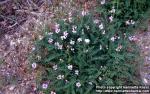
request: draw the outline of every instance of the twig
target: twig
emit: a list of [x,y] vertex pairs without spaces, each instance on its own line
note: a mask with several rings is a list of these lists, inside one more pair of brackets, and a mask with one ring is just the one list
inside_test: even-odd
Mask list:
[[18,25],[22,28],[23,28],[17,21],[5,16],[1,15],[0,16],[0,17],[5,18],[9,20],[11,20],[15,22],[15,24],[12,24],[14,25],[7,27],[10,28],[11,28],[17,25]]
[[2,5],[12,0],[4,0],[6,1],[2,1],[1,0],[0,5]]

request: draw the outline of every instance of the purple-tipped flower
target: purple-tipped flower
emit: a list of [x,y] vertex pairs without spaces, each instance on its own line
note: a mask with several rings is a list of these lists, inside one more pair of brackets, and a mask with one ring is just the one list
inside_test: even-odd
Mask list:
[[77,82],[76,85],[76,87],[79,87],[77,88],[81,87],[81,83],[79,82]]
[[47,89],[48,88],[48,84],[47,83],[43,83],[42,86],[43,89]]

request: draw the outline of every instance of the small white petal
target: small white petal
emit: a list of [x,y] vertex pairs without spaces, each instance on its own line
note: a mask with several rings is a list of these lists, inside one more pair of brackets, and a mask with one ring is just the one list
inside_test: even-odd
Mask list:
[[44,37],[40,35],[39,36],[39,40],[42,40]]
[[75,74],[78,75],[79,74],[79,70],[75,70]]
[[104,27],[103,24],[100,24],[99,26],[99,30],[100,28],[101,30],[105,28]]
[[32,63],[32,67],[34,70],[37,66],[37,64],[36,63]]
[[105,30],[101,33],[104,35],[105,34]]
[[100,50],[102,50],[102,45],[100,45]]
[[91,85],[93,85],[93,83],[91,82],[88,83]]
[[89,44],[90,42],[90,40],[88,39],[83,40],[85,41],[85,43]]
[[109,19],[111,23],[113,20],[113,16],[110,16]]
[[58,66],[56,65],[54,65],[53,68],[55,70],[57,70]]
[[72,65],[68,65],[68,69],[71,70],[72,70],[73,66]]
[[142,79],[144,80],[144,83],[148,83],[148,82],[146,78]]
[[80,42],[82,41],[82,38],[78,38],[77,41]]
[[75,43],[75,41],[71,40],[70,43],[72,45],[76,44]]

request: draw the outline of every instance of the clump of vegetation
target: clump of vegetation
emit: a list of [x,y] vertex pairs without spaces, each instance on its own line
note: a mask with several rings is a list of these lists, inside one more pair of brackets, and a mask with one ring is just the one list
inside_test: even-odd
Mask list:
[[[96,86],[107,85],[139,85],[140,83],[135,75],[135,67],[133,63],[137,54],[136,47],[132,42],[135,38],[130,35],[131,32],[136,26],[137,21],[146,10],[150,6],[147,4],[148,0],[144,0],[139,2],[138,0],[132,1],[114,0],[107,2],[104,0],[98,2],[102,4],[98,7],[96,12],[83,11],[81,12],[82,16],[80,17],[74,17],[69,21],[63,20],[59,20],[55,25],[54,29],[45,28],[46,33],[43,39],[36,41],[36,48],[34,52],[33,61],[43,66],[45,70],[45,74],[43,74],[42,79],[43,82],[42,87],[45,93],[48,94],[51,92],[51,94],[96,94]],[[140,6],[142,8],[136,8]]]

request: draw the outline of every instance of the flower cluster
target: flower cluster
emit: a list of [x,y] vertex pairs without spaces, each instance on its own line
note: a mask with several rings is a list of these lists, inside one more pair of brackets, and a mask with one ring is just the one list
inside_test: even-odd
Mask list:
[[135,23],[135,21],[131,20],[127,20],[126,23],[126,25],[134,25]]
[[[133,69],[126,63],[131,61],[131,54],[128,54],[128,44],[126,44],[128,40],[132,41],[136,38],[134,36],[128,37],[128,33],[125,32],[129,27],[125,29],[120,26],[124,26],[126,20],[126,25],[132,25],[136,22],[132,20],[121,19],[120,23],[115,20],[122,18],[118,14],[118,9],[114,4],[110,4],[109,9],[107,9],[108,16],[107,14],[103,20],[103,17],[94,17],[90,15],[88,11],[83,10],[81,13],[82,16],[73,20],[72,19],[72,12],[69,13],[68,21],[62,21],[62,20],[55,24],[55,29],[51,31],[43,38],[41,40],[38,46],[42,49],[41,52],[42,59],[38,59],[41,64],[45,67],[47,80],[52,81],[49,83],[43,83],[42,86],[43,89],[51,94],[68,94],[66,93],[73,94],[69,92],[71,91],[75,94],[79,94],[83,91],[87,91],[87,94],[95,94],[95,85],[121,85],[130,79],[126,78],[130,75],[129,70]],[[105,0],[100,1],[102,7],[108,6]],[[37,68],[36,62],[31,65],[33,69]],[[126,72],[123,70],[127,70]],[[131,82],[133,81],[128,81]]]

